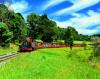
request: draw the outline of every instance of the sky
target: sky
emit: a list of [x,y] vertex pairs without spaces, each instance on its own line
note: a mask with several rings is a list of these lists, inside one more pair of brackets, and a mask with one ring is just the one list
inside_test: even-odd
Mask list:
[[[56,21],[57,25],[58,26],[62,28],[68,28],[66,27],[71,26],[75,28],[79,33],[79,34],[90,35],[98,33],[100,33],[100,0],[11,0],[13,1],[9,0],[5,0],[5,4],[7,5],[10,4],[10,8],[14,10],[16,13],[19,12],[23,15],[26,20],[27,16],[28,15],[33,12],[37,14],[37,15],[41,15],[46,14],[48,15],[49,19]],[[0,2],[3,2],[3,0],[0,0]],[[9,2],[11,3],[8,3]]]

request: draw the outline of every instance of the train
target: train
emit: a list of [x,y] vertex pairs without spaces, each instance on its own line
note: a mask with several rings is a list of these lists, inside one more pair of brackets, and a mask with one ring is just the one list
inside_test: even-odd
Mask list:
[[[36,49],[45,48],[57,48],[66,47],[70,47],[70,45],[69,44],[61,43],[44,43],[33,41],[32,37],[27,37],[21,44],[19,47],[19,51],[32,51]],[[85,44],[73,44],[74,47],[85,47],[87,45]]]

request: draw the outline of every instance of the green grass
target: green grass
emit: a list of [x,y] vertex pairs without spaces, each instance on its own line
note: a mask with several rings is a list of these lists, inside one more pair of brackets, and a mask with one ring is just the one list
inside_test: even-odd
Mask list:
[[89,63],[88,59],[91,55],[92,49],[93,48],[89,47],[85,50],[82,48],[73,48],[72,52],[69,48],[53,48],[39,49],[30,53],[21,54],[18,56],[9,60],[5,63],[2,63],[0,66],[0,79],[100,79],[100,69],[97,69],[99,68],[93,66]]
[[[83,41],[74,41],[74,44],[83,44]],[[92,42],[90,41],[85,41],[86,44],[92,44]]]
[[17,51],[18,50],[18,46],[17,46],[13,44],[11,44],[10,47],[2,48],[1,46],[0,50],[0,54],[4,54]]

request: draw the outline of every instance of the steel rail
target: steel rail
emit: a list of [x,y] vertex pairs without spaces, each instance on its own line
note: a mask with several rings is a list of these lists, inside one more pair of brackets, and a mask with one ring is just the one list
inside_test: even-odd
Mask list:
[[15,53],[11,53],[0,55],[0,62],[2,62],[9,59],[18,55],[20,53],[16,52]]

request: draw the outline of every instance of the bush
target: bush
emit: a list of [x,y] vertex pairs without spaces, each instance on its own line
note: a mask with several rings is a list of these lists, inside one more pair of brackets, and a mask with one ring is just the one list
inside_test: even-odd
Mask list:
[[92,37],[92,40],[94,44],[93,43],[94,49],[93,50],[94,56],[100,56],[100,37]]
[[98,45],[97,46],[94,50],[95,54],[95,56],[100,56],[100,44]]

